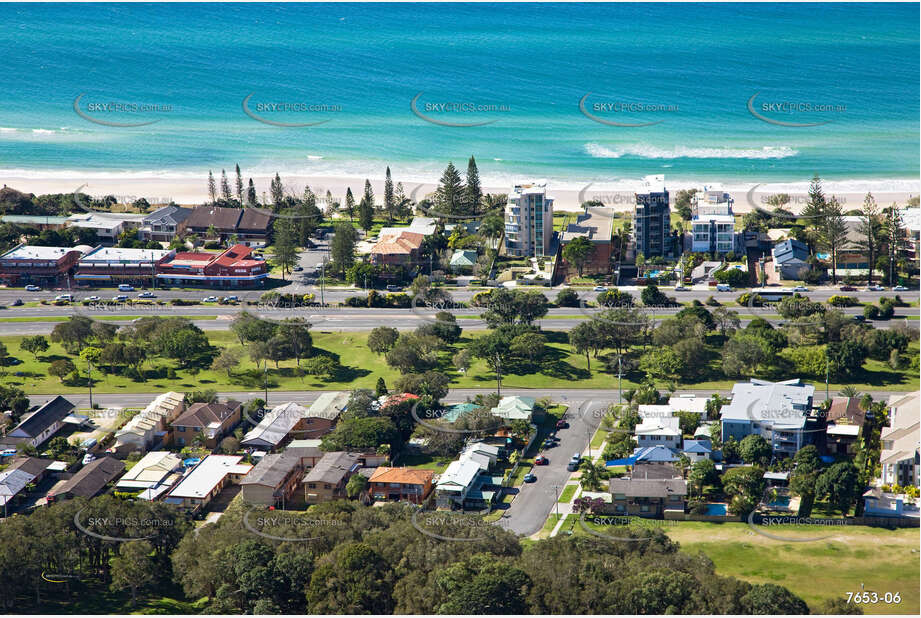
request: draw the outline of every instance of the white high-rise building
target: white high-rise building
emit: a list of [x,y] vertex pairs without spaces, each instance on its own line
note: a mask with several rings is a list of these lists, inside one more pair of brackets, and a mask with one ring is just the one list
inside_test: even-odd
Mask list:
[[516,184],[508,197],[508,202],[505,209],[505,243],[507,254],[514,256],[541,257],[549,254],[553,231],[553,198],[547,195],[547,183],[544,179],[528,183]]
[[724,254],[735,250],[734,214],[732,210],[733,200],[731,196],[718,188],[704,187],[703,191],[698,191],[694,196],[695,210],[691,221],[692,235],[692,252],[714,252],[718,254]]

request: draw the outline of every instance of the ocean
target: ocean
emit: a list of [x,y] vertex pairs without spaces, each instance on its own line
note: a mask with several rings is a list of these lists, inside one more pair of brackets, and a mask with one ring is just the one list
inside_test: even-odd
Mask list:
[[262,174],[381,177],[387,164],[402,181],[433,180],[450,160],[463,170],[469,156],[475,155],[485,184],[506,184],[525,177],[545,177],[558,186],[628,182],[650,174],[664,174],[672,180],[729,184],[804,182],[817,173],[838,187],[914,190],[919,186],[919,15],[918,4],[753,4],[0,4],[0,55],[4,78],[4,100],[0,113],[0,176],[45,178],[77,171],[85,177],[122,175],[126,178],[188,178],[240,164],[245,175]]

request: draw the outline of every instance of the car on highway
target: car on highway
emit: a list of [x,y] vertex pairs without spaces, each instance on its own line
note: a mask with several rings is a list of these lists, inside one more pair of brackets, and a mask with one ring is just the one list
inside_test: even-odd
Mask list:
[[239,298],[235,295],[230,295],[232,296],[227,296],[222,298],[222,302],[229,303],[234,303],[239,302]]
[[56,296],[54,300],[57,302],[74,302],[74,298],[73,295],[68,293],[69,294],[61,294]]
[[894,291],[908,291],[908,288],[904,286],[900,285],[896,286],[895,286],[891,289]]
[[860,323],[865,322],[866,320],[865,316],[861,315],[854,315],[853,318],[854,321]]
[[866,289],[866,291],[877,291],[875,292],[883,291],[886,289],[876,283],[875,285],[869,286]]
[[213,303],[218,302],[218,298],[215,296],[208,296],[204,298],[203,298],[202,302],[209,303]]
[[118,302],[123,302],[128,301],[129,297],[126,295],[117,295],[113,296],[112,300]]
[[88,297],[84,300],[95,302],[96,302],[101,300],[99,296],[95,295],[93,295]]
[[808,292],[809,290],[807,287],[803,286],[797,286],[793,288],[794,293],[795,292]]
[[24,286],[26,291],[35,292],[42,291],[42,288],[38,286],[29,284],[31,285]]
[[119,291],[128,292],[132,292],[136,289],[131,285],[127,284],[120,284],[118,285],[118,289]]
[[568,427],[569,426],[568,422],[564,419],[561,419],[557,421],[556,426],[557,429],[563,429]]
[[386,290],[389,292],[397,292],[402,291],[403,287],[398,285],[392,284],[390,284],[386,286]]
[[296,266],[292,269],[294,273],[295,272],[301,272],[305,269],[304,268],[300,266]]
[[608,289],[604,286],[602,286],[598,285],[600,286],[595,286],[593,289],[593,291],[598,292],[606,292],[607,290]]
[[730,285],[726,284],[718,284],[716,287],[717,291],[724,292],[730,292],[732,291],[732,287]]
[[840,291],[845,292],[853,292],[857,291],[857,288],[853,286],[848,285],[844,285],[839,288]]
[[675,285],[674,291],[688,291],[689,288],[686,287],[682,285],[677,285],[676,287]]
[[149,291],[144,291],[146,292],[141,292],[138,296],[139,299],[151,299],[156,298],[156,295]]
[[538,455],[535,459],[535,465],[548,465],[549,463],[549,459],[543,455]]
[[17,298],[12,303],[11,302],[12,306],[21,306],[24,304],[23,303],[22,299]]
[[523,477],[523,481],[526,483],[531,483],[536,482],[537,478],[533,473],[528,473]]

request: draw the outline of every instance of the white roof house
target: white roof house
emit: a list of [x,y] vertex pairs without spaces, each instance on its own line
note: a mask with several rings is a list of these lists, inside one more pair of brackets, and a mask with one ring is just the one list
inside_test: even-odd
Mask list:
[[120,478],[116,485],[116,489],[151,489],[163,484],[175,471],[181,467],[182,461],[179,457],[168,451],[153,451],[148,453]]
[[532,416],[536,400],[535,398],[523,396],[506,396],[501,399],[498,406],[491,409],[491,415],[508,420],[530,420]]
[[233,474],[246,475],[253,466],[245,463],[241,464],[242,456],[214,455],[208,455],[169,493],[169,498],[177,498],[202,499],[207,497],[219,486],[226,476]]
[[673,410],[670,405],[652,404],[642,404],[638,406],[638,414],[641,419],[665,419],[674,417]]
[[247,433],[241,443],[245,446],[265,448],[275,448],[299,422],[307,416],[308,409],[294,402],[288,402],[275,407],[265,415],[258,425]]
[[889,427],[882,429],[880,437],[881,447],[880,459],[881,467],[881,476],[883,483],[904,486],[911,485],[919,486],[919,466],[917,462],[921,459],[921,416],[918,411],[921,407],[921,393],[915,392],[891,396],[888,401],[889,411]]
[[115,435],[117,449],[123,447],[141,451],[145,450],[155,443],[159,433],[165,431],[166,425],[176,418],[184,410],[184,395],[177,392],[167,392],[158,396],[143,410],[126,423]]
[[635,427],[635,434],[638,436],[663,436],[680,437],[679,418],[670,416],[666,418],[647,418],[642,420],[642,422]]
[[440,491],[451,491],[462,492],[471,485],[479,474],[481,469],[479,465],[474,461],[468,459],[464,460],[457,460],[450,463],[439,479],[436,485],[436,489]]
[[738,383],[733,386],[731,403],[723,406],[720,413],[721,420],[753,422],[771,426],[796,428],[804,425],[806,414],[810,411],[815,391],[815,387],[795,379],[777,383],[761,380],[753,379],[747,383]]
[[697,396],[692,394],[681,394],[671,396],[668,402],[668,406],[675,412],[682,411],[697,413],[702,415],[706,413],[706,404],[709,398]]
[[382,238],[385,236],[398,236],[403,232],[409,232],[418,233],[427,236],[434,234],[436,227],[436,222],[435,218],[429,217],[425,217],[415,216],[408,227],[382,227],[378,234],[378,238]]
[[306,415],[309,418],[320,418],[328,420],[336,420],[341,413],[346,408],[351,394],[347,392],[323,392],[311,405],[308,409]]

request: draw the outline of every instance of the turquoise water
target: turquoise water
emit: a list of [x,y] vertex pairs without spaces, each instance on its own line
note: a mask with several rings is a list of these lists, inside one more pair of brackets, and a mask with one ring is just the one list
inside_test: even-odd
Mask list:
[[790,496],[778,496],[775,500],[771,501],[768,505],[769,507],[780,508],[788,508],[790,501]]
[[[0,113],[0,175],[52,175],[74,170],[121,173],[128,177],[202,175],[204,169],[241,165],[248,174],[275,172],[315,175],[380,175],[387,163],[403,181],[430,179],[450,160],[459,163],[476,154],[485,182],[504,182],[523,175],[548,177],[562,187],[666,173],[671,180],[803,182],[815,173],[855,188],[880,179],[918,180],[919,6],[908,4],[757,4],[537,4],[341,4],[337,5],[219,4],[104,5],[0,4],[0,55],[3,59],[4,104]],[[763,112],[780,121],[830,121],[820,126],[795,128],[758,121],[745,106],[757,92],[756,102],[792,101],[834,105],[831,111],[791,115]],[[260,113],[278,123],[327,122],[293,129],[262,123],[244,114],[241,101],[253,92],[251,104],[277,102],[331,106],[322,112]],[[474,127],[445,127],[413,115],[409,103],[421,92],[418,105],[460,101],[494,106],[495,111],[426,114],[440,121],[492,123]],[[659,122],[649,127],[615,127],[593,121],[579,111],[579,100],[590,92],[587,109],[614,102],[655,106],[654,111],[592,112],[597,116],[630,124]],[[90,112],[88,105],[107,102],[161,106],[154,113]],[[156,124],[131,128],[96,125],[73,112],[74,100],[83,93],[78,109],[94,118],[123,123],[158,120]]]
[[711,503],[706,505],[706,515],[715,516],[725,516],[727,513],[727,509],[725,504],[717,503]]

